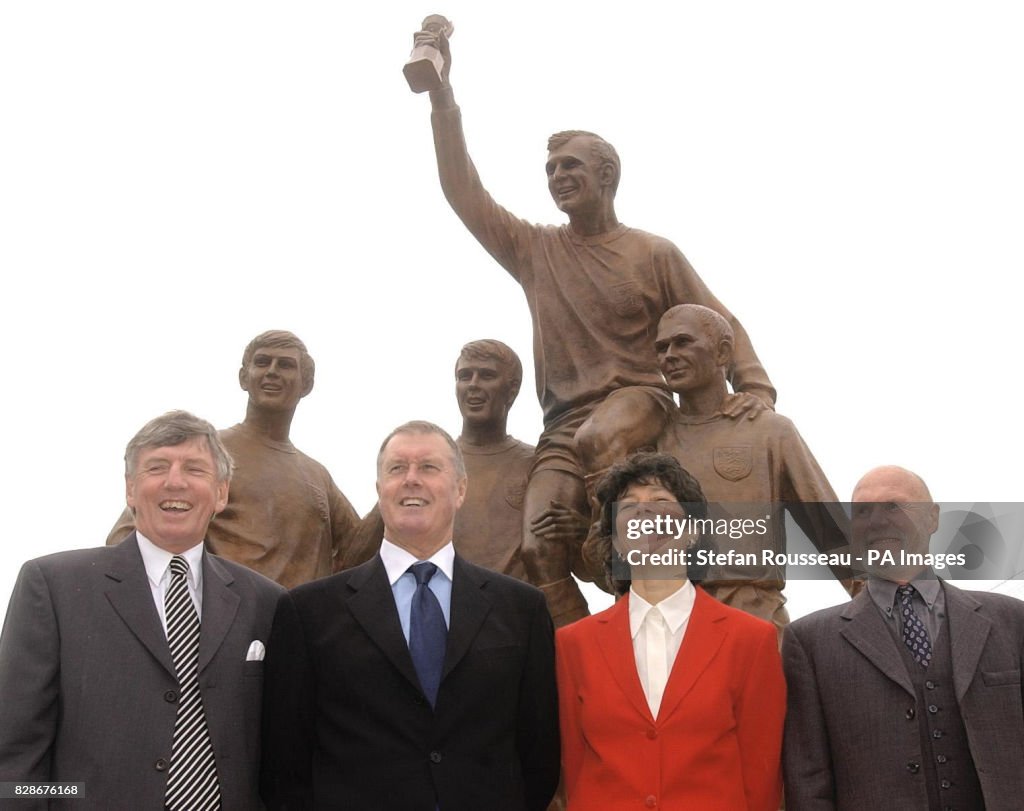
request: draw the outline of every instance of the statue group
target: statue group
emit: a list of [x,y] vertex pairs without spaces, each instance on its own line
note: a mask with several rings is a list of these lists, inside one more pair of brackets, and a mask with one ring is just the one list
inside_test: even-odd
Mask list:
[[[588,534],[595,518],[595,486],[609,466],[638,450],[657,449],[675,456],[700,482],[713,508],[733,517],[784,505],[817,548],[826,551],[847,545],[847,525],[828,480],[791,422],[774,412],[775,390],[744,329],[670,240],[619,223],[614,205],[621,167],[615,147],[595,133],[570,129],[550,136],[545,167],[551,198],[569,222],[559,226],[531,225],[500,206],[485,189],[468,152],[451,81],[451,23],[434,14],[424,21],[405,72],[413,90],[429,92],[438,171],[444,196],[468,230],[523,289],[533,321],[535,386],[544,421],[536,447],[507,434],[507,420],[521,387],[524,367],[514,349],[495,339],[477,339],[464,345],[455,363],[455,394],[463,425],[457,441],[465,456],[470,486],[455,525],[454,543],[466,560],[534,584],[543,591],[556,626],[567,624],[589,613],[577,581],[594,581],[607,589],[600,567],[588,558]],[[376,506],[360,520],[325,468],[290,444],[289,431],[299,401],[313,390],[315,365],[303,342],[291,332],[269,331],[254,338],[245,349],[237,378],[248,399],[244,421],[220,433],[238,464],[227,508],[212,521],[208,537],[210,549],[291,587],[364,562],[375,554],[385,530]],[[704,587],[717,598],[783,627],[788,621],[783,593],[785,570],[773,566],[757,571],[720,567],[711,569]],[[766,537],[750,534],[736,542],[737,550],[786,549],[784,522],[779,514]],[[120,542],[134,526],[131,511],[126,509],[111,531],[107,543]],[[835,571],[849,589],[849,572]]]

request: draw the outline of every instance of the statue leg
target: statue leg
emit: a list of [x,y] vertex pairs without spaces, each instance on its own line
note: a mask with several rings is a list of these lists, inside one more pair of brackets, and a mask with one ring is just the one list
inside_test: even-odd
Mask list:
[[575,438],[577,453],[585,475],[594,475],[639,449],[654,449],[675,405],[669,393],[652,387],[628,387],[614,391],[596,407],[576,432]]
[[583,560],[602,588],[608,588],[603,583],[603,572],[599,572],[588,551],[596,539],[595,532],[600,516],[600,505],[596,495],[597,486],[610,466],[639,450],[654,450],[670,416],[676,407],[671,395],[666,391],[650,387],[627,387],[613,392],[594,409],[575,434],[575,447],[583,471],[591,530],[583,549]]
[[582,481],[576,476],[563,470],[551,469],[534,470],[525,493],[522,557],[529,580],[544,592],[554,624],[560,627],[588,615],[587,603],[571,573],[570,564],[573,554],[568,544],[543,538],[533,533],[530,528],[531,519],[546,510],[553,501],[572,507],[582,512],[585,508],[585,493]]

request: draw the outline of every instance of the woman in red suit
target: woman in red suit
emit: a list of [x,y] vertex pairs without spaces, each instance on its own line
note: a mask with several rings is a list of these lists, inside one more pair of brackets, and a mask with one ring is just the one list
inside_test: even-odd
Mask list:
[[[564,785],[570,811],[612,811],[642,809],[716,811],[776,811],[782,794],[780,760],[785,701],[785,688],[775,631],[772,625],[719,603],[689,581],[698,573],[677,560],[687,543],[676,540],[677,531],[644,534],[642,520],[663,516],[678,520],[706,518],[706,503],[698,483],[669,455],[640,453],[611,468],[597,491],[602,504],[600,537],[593,549],[604,561],[610,583],[620,598],[612,608],[559,629],[556,639]],[[699,545],[690,545],[690,563],[697,563]],[[662,554],[654,563],[641,557],[643,551]],[[698,536],[682,535],[692,543]]]

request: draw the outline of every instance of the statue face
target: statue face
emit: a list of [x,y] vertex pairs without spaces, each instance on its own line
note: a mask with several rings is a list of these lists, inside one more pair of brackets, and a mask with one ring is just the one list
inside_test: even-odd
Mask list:
[[694,314],[683,311],[664,318],[660,321],[655,346],[659,367],[670,389],[678,393],[704,387],[722,375],[722,367],[719,362],[721,354],[699,319]]
[[257,407],[270,410],[294,410],[302,396],[307,393],[304,389],[300,365],[300,351],[295,348],[260,347],[255,352],[248,365],[242,368],[239,373],[240,386],[249,394],[250,402]]
[[459,408],[464,420],[480,424],[487,424],[505,420],[516,395],[507,372],[499,362],[493,359],[470,359],[460,358],[456,367],[456,395]]
[[549,191],[557,207],[567,214],[597,211],[600,207],[603,195],[603,187],[611,184],[603,177],[601,164],[593,153],[591,137],[586,136],[575,136],[558,149],[549,153],[546,168]]

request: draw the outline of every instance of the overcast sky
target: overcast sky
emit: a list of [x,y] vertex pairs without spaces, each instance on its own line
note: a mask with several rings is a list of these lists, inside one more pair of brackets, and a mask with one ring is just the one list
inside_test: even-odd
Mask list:
[[225,428],[242,419],[245,397],[235,382],[241,351],[251,337],[268,328],[292,329],[306,341],[317,362],[317,387],[299,408],[291,438],[327,466],[361,513],[373,504],[373,457],[382,435],[407,418],[427,418],[458,432],[451,367],[463,342],[498,337],[522,355],[529,379],[511,416],[511,433],[533,443],[541,428],[532,384],[529,314],[519,288],[468,235],[444,201],[436,180],[427,99],[410,93],[400,72],[422,17],[438,10],[455,21],[453,81],[472,153],[488,190],[514,213],[536,222],[562,222],[547,194],[543,169],[547,134],[569,127],[598,131],[617,146],[624,165],[616,209],[622,222],[671,238],[746,328],[779,393],[778,410],[794,420],[843,499],[864,470],[881,463],[900,463],[922,474],[940,501],[1021,501],[1020,273],[1024,267],[1024,136],[1022,14],[1017,3],[824,2],[522,2],[501,7],[456,0],[441,8],[406,2],[22,2],[0,6],[0,259],[6,372],[3,397],[5,538],[0,556],[0,606],[23,560],[56,550],[98,545],[123,506],[122,454],[126,441],[147,419],[172,408],[187,408]]

